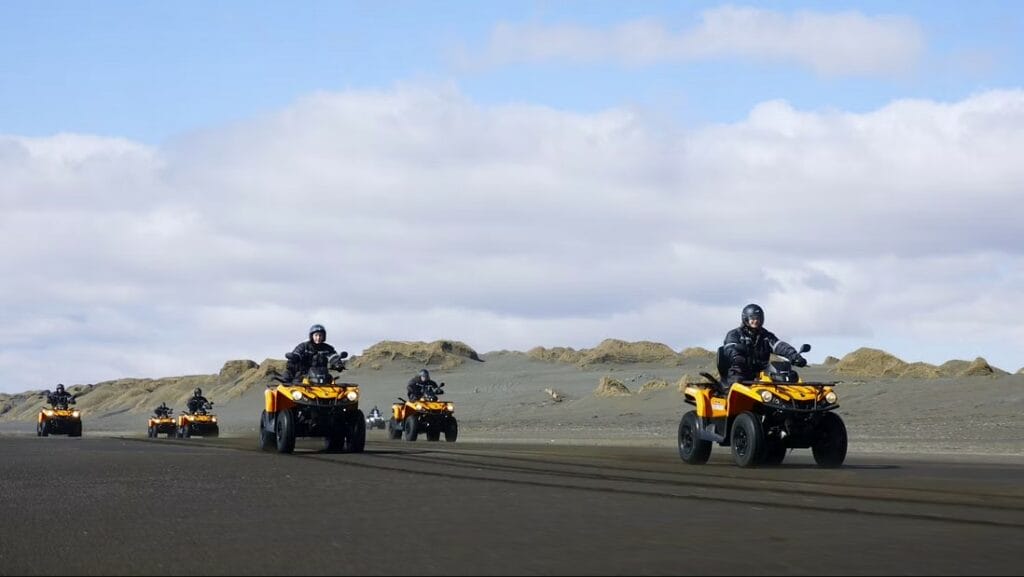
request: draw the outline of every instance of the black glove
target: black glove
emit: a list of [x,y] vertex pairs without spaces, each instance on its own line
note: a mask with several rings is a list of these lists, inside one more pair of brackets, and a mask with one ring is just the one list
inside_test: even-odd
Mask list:
[[806,359],[799,354],[796,354],[791,360],[792,364],[797,367],[804,367],[808,365]]

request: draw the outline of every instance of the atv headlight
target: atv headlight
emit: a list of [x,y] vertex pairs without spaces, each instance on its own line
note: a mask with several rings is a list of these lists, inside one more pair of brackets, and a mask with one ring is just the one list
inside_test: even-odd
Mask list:
[[832,404],[836,403],[837,399],[837,396],[835,392],[831,391],[830,391],[826,393],[825,398],[826,402]]
[[54,414],[54,412],[52,410],[46,409],[42,412],[47,416],[53,416]]
[[454,404],[449,402],[449,403],[446,404],[446,407],[447,411],[452,412],[454,412]]
[[767,390],[763,390],[760,394],[761,398],[763,402],[768,403],[773,400],[774,396],[771,392]]
[[212,416],[214,417],[211,417],[211,421],[214,423],[218,422],[216,416]]
[[72,416],[73,418],[77,418],[80,416],[80,412],[78,410],[74,410],[73,412],[72,410]]
[[304,396],[302,392],[298,390],[292,390],[291,395],[292,399],[296,401],[300,401],[303,400]]
[[346,398],[350,401],[355,402],[358,398],[358,393],[355,391],[350,391],[346,394]]

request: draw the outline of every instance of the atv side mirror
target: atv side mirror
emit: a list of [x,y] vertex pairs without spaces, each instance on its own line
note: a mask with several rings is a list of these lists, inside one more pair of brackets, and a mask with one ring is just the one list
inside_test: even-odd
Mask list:
[[443,388],[445,385],[444,381],[439,384],[439,388]]
[[285,358],[288,360],[298,360],[296,354],[291,352],[285,354]]
[[803,353],[808,352],[812,349],[810,344],[803,344],[800,349],[800,353]]
[[348,358],[348,354],[347,351],[341,351],[338,355],[339,358],[342,359]]

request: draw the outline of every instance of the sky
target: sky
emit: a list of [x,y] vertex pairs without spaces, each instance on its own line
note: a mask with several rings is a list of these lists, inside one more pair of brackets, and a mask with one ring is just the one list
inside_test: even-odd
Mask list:
[[1024,5],[1014,2],[630,2],[186,1],[170,2],[0,2],[0,393],[103,380],[216,372],[229,359],[281,358],[319,322],[333,345],[356,354],[379,340],[461,340],[481,352],[542,346],[592,347],[607,337],[715,348],[751,301],[766,308],[766,327],[791,344],[812,343],[812,363],[864,347],[882,348],[909,362],[984,358],[1011,373],[1024,367],[1024,326],[1013,313],[1024,299]]

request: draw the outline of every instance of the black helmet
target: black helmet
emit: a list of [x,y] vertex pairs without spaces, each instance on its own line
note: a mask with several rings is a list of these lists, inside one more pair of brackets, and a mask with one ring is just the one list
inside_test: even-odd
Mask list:
[[202,396],[202,392],[200,388],[199,389],[198,387],[194,389],[194,396],[197,397]]
[[326,330],[323,325],[315,324],[310,327],[309,332],[309,336],[312,340],[312,335],[318,332],[323,333],[323,339],[326,340]]
[[63,393],[65,392],[65,388],[63,384],[58,384],[56,388],[56,391],[59,393]]
[[758,304],[749,304],[742,309],[741,320],[744,327],[748,326],[748,321],[752,318],[757,318],[763,328],[764,323],[764,311]]
[[426,369],[421,369],[418,374],[422,379],[428,379],[430,378],[429,371]]

